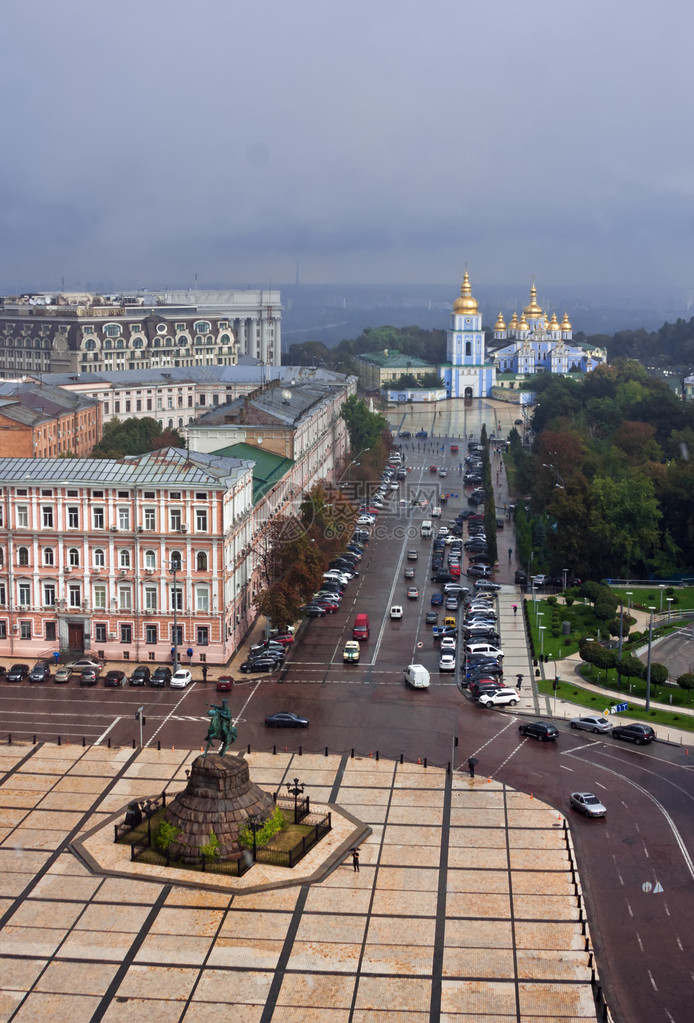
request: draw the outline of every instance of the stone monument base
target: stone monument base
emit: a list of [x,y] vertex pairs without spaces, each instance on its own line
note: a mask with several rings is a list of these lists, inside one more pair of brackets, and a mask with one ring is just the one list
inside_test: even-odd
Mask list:
[[254,814],[264,821],[274,812],[273,797],[250,780],[248,764],[243,756],[210,754],[194,759],[186,789],[175,797],[165,810],[165,819],[181,831],[168,850],[170,857],[186,863],[200,862],[201,848],[209,844],[212,832],[219,842],[218,861],[238,860],[244,852],[238,841],[239,832],[245,825],[249,815]]

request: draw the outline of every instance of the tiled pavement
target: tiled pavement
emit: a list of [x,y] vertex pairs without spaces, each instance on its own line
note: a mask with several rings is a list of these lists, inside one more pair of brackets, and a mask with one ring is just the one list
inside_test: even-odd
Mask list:
[[502,1023],[594,1020],[588,930],[579,918],[580,881],[571,876],[568,835],[556,810],[493,781],[382,760],[262,754],[248,756],[252,777],[269,790],[298,773],[315,803],[337,803],[370,826],[372,835],[361,845],[361,870],[354,873],[348,849],[333,850],[334,869],[319,883],[291,885],[259,892],[245,891],[235,879],[214,878],[216,890],[190,888],[162,879],[94,875],[68,845],[133,799],[181,787],[194,752],[43,746],[0,746],[0,1022],[46,1020],[211,1023],[237,1009],[245,1023],[431,1023]]

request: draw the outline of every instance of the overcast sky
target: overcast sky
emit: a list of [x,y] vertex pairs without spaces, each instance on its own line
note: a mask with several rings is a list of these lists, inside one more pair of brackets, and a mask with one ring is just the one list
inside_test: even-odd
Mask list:
[[0,41],[3,158],[0,163],[0,290],[75,288],[106,283],[115,288],[181,286],[259,283],[277,285],[294,280],[298,259],[304,282],[459,282],[466,261],[474,282],[528,281],[536,273],[539,289],[606,282],[639,288],[694,285],[693,5],[690,0],[584,0],[580,3],[540,0],[354,0],[338,6],[325,0],[195,0],[121,0],[115,5],[92,0],[5,0]]

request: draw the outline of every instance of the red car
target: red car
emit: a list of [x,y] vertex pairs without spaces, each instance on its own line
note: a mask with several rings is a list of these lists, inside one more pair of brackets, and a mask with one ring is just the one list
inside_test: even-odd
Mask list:
[[234,678],[228,674],[224,676],[220,676],[215,687],[217,692],[231,692],[234,685]]
[[429,469],[430,473],[437,473],[439,468],[435,465],[430,465]]
[[294,636],[290,633],[281,633],[283,634],[278,634],[273,637],[274,640],[286,646],[294,643]]
[[315,601],[316,606],[322,608],[325,612],[330,613],[336,613],[339,609],[339,604],[324,600]]
[[451,453],[457,453],[459,449],[457,444],[452,444],[450,448]]
[[449,564],[449,571],[451,575],[455,578],[459,578],[461,574],[461,568],[460,564]]

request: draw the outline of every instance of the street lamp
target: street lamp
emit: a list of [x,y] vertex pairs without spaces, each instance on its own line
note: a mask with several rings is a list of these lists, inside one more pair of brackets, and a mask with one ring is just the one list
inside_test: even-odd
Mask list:
[[652,638],[653,616],[656,607],[649,607],[650,614],[649,629],[648,654],[647,663],[646,694],[645,710],[648,712],[650,708],[650,696],[651,674],[652,652]]
[[171,569],[173,577],[173,592],[172,596],[173,600],[173,647],[172,654],[173,668],[174,674],[178,669],[178,658],[177,649],[178,645],[177,622],[177,597],[176,574],[180,566],[177,559],[172,559],[171,564]]
[[673,597],[668,597],[666,599],[668,606],[668,623],[670,622],[671,608],[672,603],[674,599]]
[[626,591],[626,593],[628,600],[628,613],[630,612],[631,602],[631,598],[633,594],[633,591]]
[[567,587],[569,569],[565,568],[562,570],[563,584],[563,590],[566,591]]
[[550,469],[555,475],[555,488],[561,489],[565,489],[564,482],[562,477],[558,471],[552,464],[542,463],[543,467]]
[[305,787],[305,783],[300,783],[298,778],[294,778],[293,783],[286,783],[289,794],[294,796],[294,823],[296,824],[298,802],[298,798],[304,791]]
[[253,814],[248,814],[246,823],[253,835],[253,862],[256,863],[256,839],[257,833],[264,826],[264,822],[259,815]]
[[541,642],[541,659],[544,655],[544,632],[547,627],[540,625],[539,627]]

